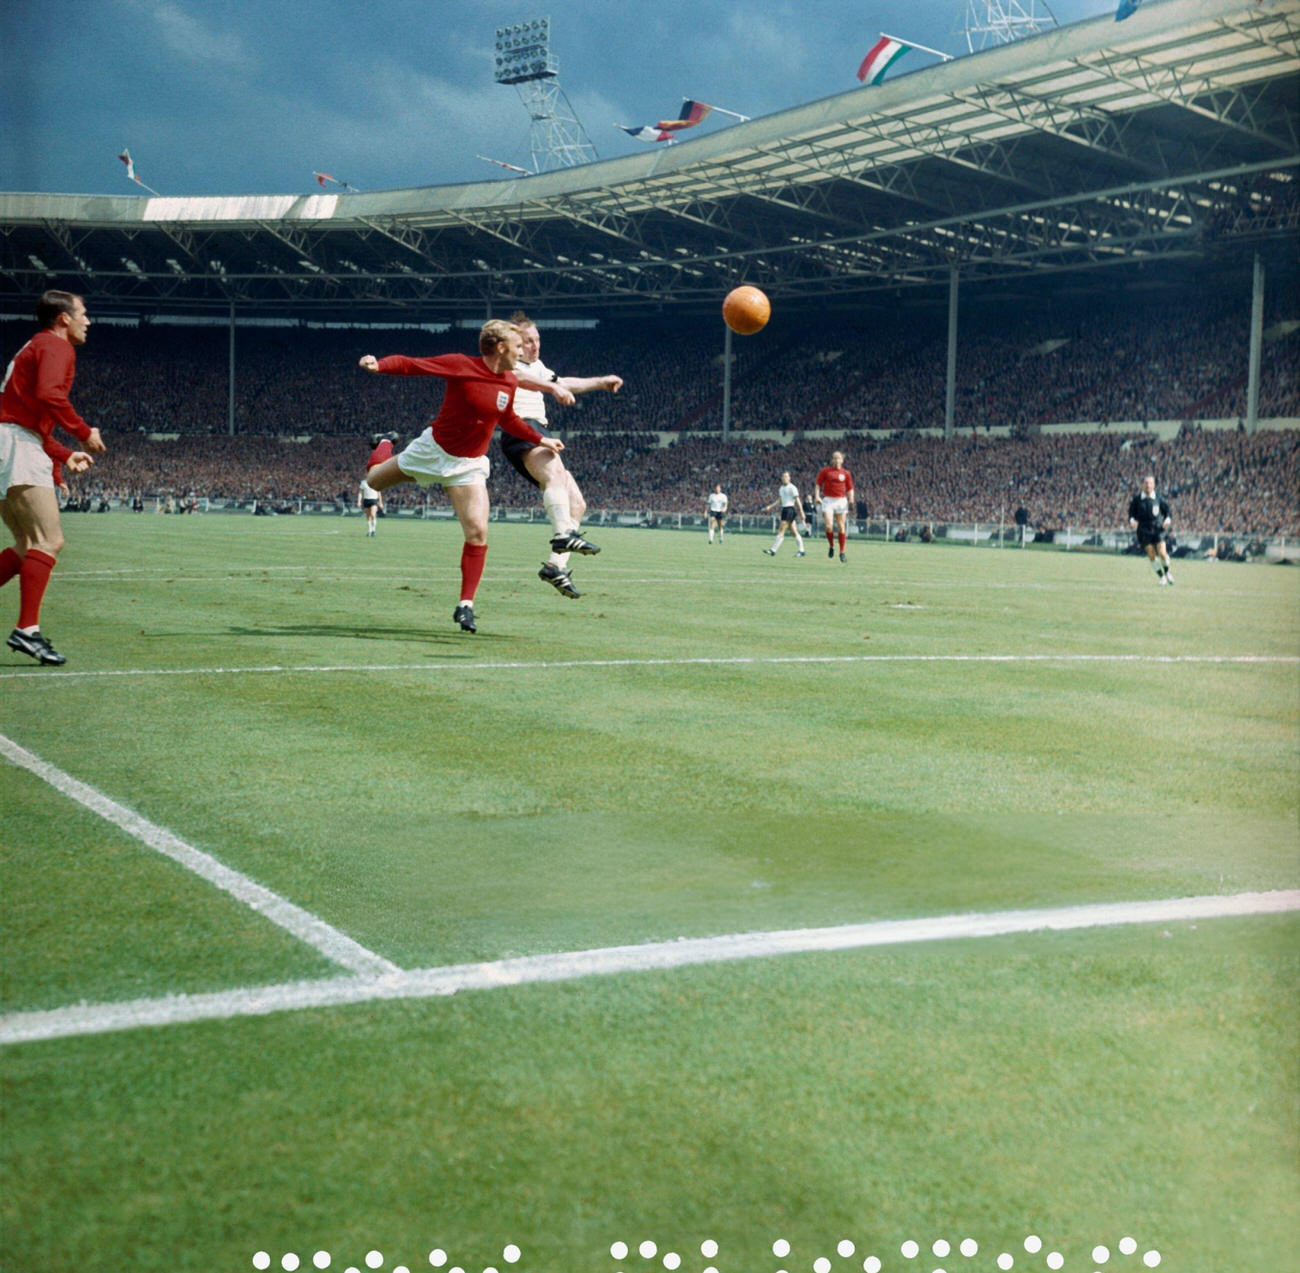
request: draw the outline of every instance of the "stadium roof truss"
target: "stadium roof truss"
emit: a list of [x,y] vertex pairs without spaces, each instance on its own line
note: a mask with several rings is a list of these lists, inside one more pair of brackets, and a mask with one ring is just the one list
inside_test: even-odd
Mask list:
[[0,194],[4,293],[29,298],[53,283],[94,294],[99,309],[181,312],[244,308],[299,316],[452,318],[520,304],[559,314],[709,305],[742,280],[762,287],[786,304],[820,304],[886,290],[946,286],[955,269],[963,282],[1025,278],[1149,262],[1202,262],[1244,243],[1293,243],[1300,224],[1300,0],[1164,0],[1117,24],[1107,15],[637,155],[520,178],[365,194],[166,198]]

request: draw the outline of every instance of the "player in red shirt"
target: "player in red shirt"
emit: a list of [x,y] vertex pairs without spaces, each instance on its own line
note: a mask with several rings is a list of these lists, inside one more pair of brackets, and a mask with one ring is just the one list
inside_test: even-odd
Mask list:
[[840,562],[846,562],[847,515],[854,502],[854,489],[852,474],[843,467],[844,454],[837,451],[832,454],[830,465],[820,470],[815,481],[815,501],[821,505],[825,532],[828,543],[828,557],[834,558],[835,553],[835,536],[838,532]]
[[[40,609],[49,579],[64,544],[56,486],[63,486],[63,469],[80,474],[93,464],[92,454],[106,450],[98,429],[89,426],[67,400],[75,373],[75,347],[84,344],[90,322],[82,296],[52,289],[41,296],[35,310],[40,329],[10,362],[0,386],[0,517],[13,536],[14,546],[0,553],[0,587],[16,576],[19,580],[19,617],[6,645],[51,666],[67,662],[40,632]],[[73,450],[53,436],[57,426],[83,442],[85,449]]]
[[366,481],[378,492],[410,480],[422,485],[440,484],[446,489],[464,535],[461,563],[461,594],[452,619],[465,631],[475,632],[474,599],[484,568],[490,507],[486,484],[490,466],[486,453],[496,427],[554,453],[563,450],[563,442],[541,434],[514,412],[514,395],[518,382],[512,371],[522,355],[522,337],[513,323],[490,319],[479,332],[479,358],[456,354],[425,358],[363,356],[360,367],[378,374],[438,376],[447,382],[443,403],[434,421],[398,455],[392,455],[391,443],[381,443],[373,454]]

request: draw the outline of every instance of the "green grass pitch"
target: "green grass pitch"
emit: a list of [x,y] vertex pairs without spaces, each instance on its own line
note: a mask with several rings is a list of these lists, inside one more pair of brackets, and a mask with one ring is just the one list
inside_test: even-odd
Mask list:
[[[0,652],[0,735],[335,927],[403,970],[768,930],[1300,887],[1300,571],[1184,561],[1164,589],[1143,561],[1109,554],[852,542],[844,565],[812,539],[807,558],[762,556],[767,537],[589,527],[603,554],[572,560],[581,600],[565,600],[538,579],[546,528],[495,522],[474,637],[453,627],[460,539],[454,525],[388,518],[368,540],[360,518],[67,517],[68,543],[46,601],[43,628],[70,661],[55,670]],[[0,1268],[7,1273],[284,1269],[554,1273],[821,1273],[1027,1270],[1139,1270],[1269,1272],[1292,1267],[1300,1241],[1300,1018],[1296,917],[1277,915],[944,941],[759,959],[64,1037],[0,1047]],[[341,975],[324,956],[18,765],[0,759],[0,1010],[9,1022],[43,1010],[316,981]]]

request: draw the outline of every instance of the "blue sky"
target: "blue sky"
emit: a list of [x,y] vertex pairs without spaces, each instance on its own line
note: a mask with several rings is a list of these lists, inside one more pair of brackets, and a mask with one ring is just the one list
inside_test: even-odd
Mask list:
[[[664,0],[636,7],[608,0],[121,0],[0,0],[0,190],[137,194],[116,154],[129,146],[140,179],[165,195],[317,191],[311,171],[324,170],[364,191],[511,177],[474,156],[481,154],[529,167],[529,121],[517,90],[493,82],[493,40],[496,27],[548,15],[564,93],[603,159],[647,148],[612,125],[642,125],[676,113],[684,96],[756,117],[848,90],[862,91],[854,72],[881,31],[955,54],[966,51],[960,32],[967,0],[883,0],[849,6],[824,0]],[[1046,0],[1061,25],[1114,13],[1115,0]],[[935,59],[913,52],[891,74],[923,67]],[[730,124],[716,113],[698,128],[700,135]]]

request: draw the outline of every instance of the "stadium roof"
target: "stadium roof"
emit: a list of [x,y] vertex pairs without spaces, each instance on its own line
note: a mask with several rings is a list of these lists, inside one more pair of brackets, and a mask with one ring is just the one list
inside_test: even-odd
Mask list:
[[1006,287],[1072,270],[1098,286],[1116,268],[1205,269],[1261,245],[1291,257],[1300,223],[1300,0],[1164,0],[1118,24],[1107,15],[644,153],[520,178],[373,193],[175,198],[0,193],[0,300],[27,301],[49,285],[93,294],[98,311],[191,313],[241,311],[323,318],[444,320],[524,305],[550,315],[709,311],[738,282],[757,284],[786,306],[860,304],[875,292],[946,288],[955,268],[963,283]]

